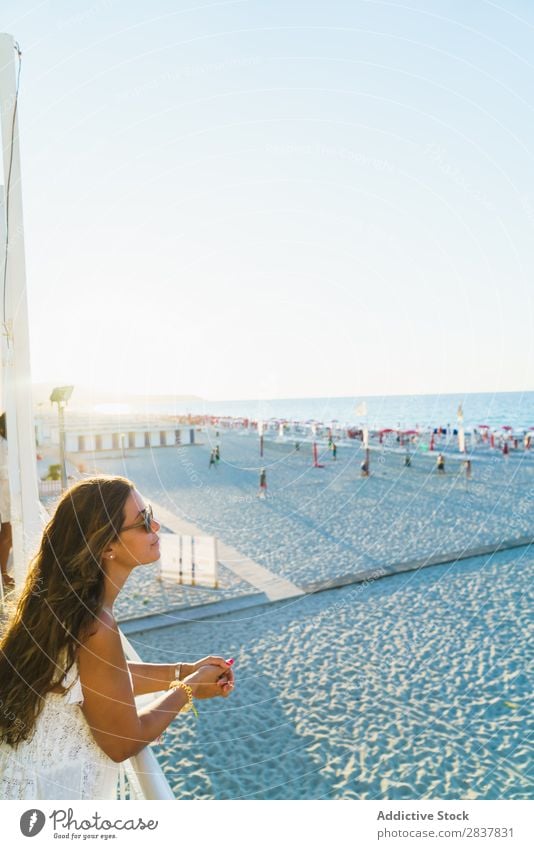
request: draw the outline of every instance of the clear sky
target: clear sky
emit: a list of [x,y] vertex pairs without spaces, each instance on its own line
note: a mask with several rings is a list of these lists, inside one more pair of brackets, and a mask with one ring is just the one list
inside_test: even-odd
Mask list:
[[190,393],[213,399],[534,389],[534,50],[534,4],[529,0],[400,0],[379,1],[239,0],[235,2],[98,0],[94,2],[2,0],[0,30],[13,33],[23,49],[20,114],[33,380],[85,384],[119,392]]

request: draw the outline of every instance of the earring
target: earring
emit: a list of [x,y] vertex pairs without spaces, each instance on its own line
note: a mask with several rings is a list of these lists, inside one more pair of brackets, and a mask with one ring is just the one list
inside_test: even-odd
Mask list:
[[113,559],[114,557],[113,553],[112,555],[111,553],[108,557],[109,559]]

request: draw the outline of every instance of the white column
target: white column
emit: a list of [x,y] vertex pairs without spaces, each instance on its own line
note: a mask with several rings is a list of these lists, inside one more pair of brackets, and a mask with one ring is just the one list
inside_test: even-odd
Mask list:
[[[24,241],[18,123],[15,111],[16,99],[16,53],[12,36],[0,33],[0,112],[5,182],[10,172],[9,198],[6,184],[1,191],[0,231],[0,308],[2,327],[3,396],[6,409],[10,489],[11,493],[11,521],[13,532],[14,577],[18,586],[23,581],[27,570],[28,557],[41,531],[36,464],[36,452],[31,393],[31,381]],[[3,311],[4,293],[1,289],[4,269],[7,213],[9,213],[9,235],[5,298],[6,307],[5,316]]]
[[463,409],[461,403],[458,407],[457,415],[458,425],[458,445],[460,453],[465,453],[466,448],[465,443],[464,420]]

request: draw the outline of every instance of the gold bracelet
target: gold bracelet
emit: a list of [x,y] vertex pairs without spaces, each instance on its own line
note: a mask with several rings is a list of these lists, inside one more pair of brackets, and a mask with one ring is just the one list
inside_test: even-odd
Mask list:
[[185,691],[187,698],[187,703],[180,709],[179,713],[184,713],[192,710],[198,718],[198,713],[196,708],[193,702],[193,696],[192,689],[189,685],[184,682],[179,680],[175,680],[169,685],[169,689],[182,689]]

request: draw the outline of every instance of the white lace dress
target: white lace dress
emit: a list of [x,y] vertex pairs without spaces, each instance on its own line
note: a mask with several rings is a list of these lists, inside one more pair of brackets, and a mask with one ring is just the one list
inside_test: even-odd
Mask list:
[[82,799],[97,800],[117,798],[119,772],[123,772],[123,765],[115,763],[98,746],[82,713],[83,695],[76,662],[61,682],[64,688],[68,688],[66,693],[48,693],[31,738],[13,747],[6,743],[0,743],[0,800],[46,799],[69,800]]

